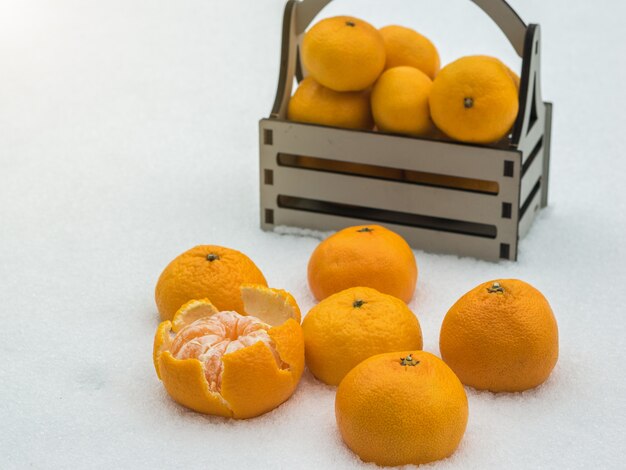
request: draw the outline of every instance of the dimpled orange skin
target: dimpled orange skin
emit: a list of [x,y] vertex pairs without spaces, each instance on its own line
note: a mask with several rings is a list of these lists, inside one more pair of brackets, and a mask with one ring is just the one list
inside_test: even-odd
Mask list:
[[368,23],[359,19],[347,16],[339,16],[324,19],[315,24],[305,35],[303,39],[301,57],[305,68],[317,82],[335,91],[358,91],[365,90],[373,84],[385,67],[385,47],[379,31]]
[[485,56],[467,56],[446,65],[438,74],[433,83],[429,100],[431,116],[436,126],[449,137],[463,142],[476,143],[490,143],[498,141],[506,135],[511,128],[517,116],[519,104],[517,88],[511,71],[501,61]]
[[386,70],[377,81],[373,88],[371,98],[373,116],[377,127],[381,131],[424,136],[433,134],[435,127],[430,117],[429,102],[429,97],[432,86],[432,81],[425,73],[413,67],[405,66],[400,66]]
[[349,227],[338,232],[325,239],[316,247],[308,263],[308,280],[311,291],[318,300],[351,287],[361,286],[374,288],[383,293],[393,295],[408,303],[411,299],[415,290],[418,274],[418,269],[414,255],[406,241],[399,235],[379,225],[364,225]]
[[191,299],[209,298],[212,303],[221,311],[232,310],[245,315],[239,287],[245,283],[267,285],[265,278],[253,261],[244,254],[232,249],[214,245],[199,245],[177,256],[165,269],[160,276],[155,289],[155,300],[162,320],[171,320],[178,309]]
[[505,69],[507,73],[513,81],[517,91],[519,92],[520,78],[516,73],[499,59],[491,56],[481,55],[477,56],[473,56],[479,58],[493,61],[502,65]]
[[[550,305],[543,295],[531,285],[517,279],[504,279],[484,283],[465,294],[451,307],[444,319],[440,334],[440,350],[443,359],[455,372],[464,384],[477,389],[498,392],[517,392],[533,388],[541,384],[548,378],[558,359],[558,327]],[[500,294],[493,286],[496,281],[504,291]]]
[[383,38],[386,54],[386,59],[385,70],[399,66],[410,66],[418,69],[425,73],[431,80],[434,79],[440,68],[440,60],[438,52],[435,46],[428,38],[409,28],[395,25],[391,25],[382,28],[379,30]]
[[350,129],[372,129],[373,123],[370,105],[370,93],[366,91],[350,92],[337,92],[319,84],[311,77],[307,77],[299,85],[289,103],[288,110],[288,119],[294,121],[317,124]]
[[468,418],[468,401],[463,387],[458,379],[445,363],[430,353],[412,350],[378,355],[365,360],[349,372],[338,386],[335,403],[335,411],[338,427],[346,445],[364,461],[386,466],[414,464],[419,465],[448,457],[454,452],[464,435]]
[[272,328],[268,331],[282,360],[290,365],[288,370],[278,368],[271,352],[264,344],[259,342],[223,356],[224,367],[220,394],[209,391],[202,364],[198,359],[193,358],[181,360],[174,358],[169,351],[158,352],[164,333],[171,325],[169,321],[162,322],[155,337],[155,364],[157,372],[170,396],[177,402],[189,408],[202,413],[240,419],[256,417],[275,408],[288,399],[296,389],[304,368],[304,346],[301,326],[294,319],[289,319],[284,324]]
[[398,350],[422,348],[422,335],[419,321],[404,302],[392,296],[383,294],[371,288],[358,287],[348,289],[327,298],[311,309],[305,318],[302,325],[305,342],[305,355],[307,366],[315,377],[329,385],[337,385],[350,370],[363,360],[373,355]]

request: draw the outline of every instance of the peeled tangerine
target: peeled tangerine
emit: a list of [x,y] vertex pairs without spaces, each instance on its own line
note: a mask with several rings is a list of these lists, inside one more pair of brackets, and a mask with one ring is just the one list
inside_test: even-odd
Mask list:
[[304,344],[299,309],[293,297],[288,292],[259,285],[242,285],[241,292],[246,316],[233,311],[219,311],[208,299],[192,300],[181,307],[171,321],[164,321],[159,325],[155,337],[153,358],[157,374],[171,397],[179,403],[198,412],[241,419],[255,417],[273,409],[288,399],[295,390],[304,368]]

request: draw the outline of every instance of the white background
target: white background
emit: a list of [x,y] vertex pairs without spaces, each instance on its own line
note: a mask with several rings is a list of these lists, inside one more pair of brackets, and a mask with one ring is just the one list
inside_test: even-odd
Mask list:
[[[159,273],[174,256],[197,244],[221,244],[241,250],[255,260],[273,286],[290,289],[305,312],[314,304],[306,283],[306,263],[318,239],[261,232],[259,228],[257,121],[271,110],[277,81],[283,0],[106,0],[1,0],[0,5],[0,313],[0,468],[359,468],[364,465],[341,442],[333,417],[334,389],[320,384],[306,371],[295,395],[283,406],[259,418],[242,422],[207,417],[185,410],[168,399],[151,364],[152,339],[158,320],[152,293]],[[496,395],[468,390],[470,417],[466,435],[454,456],[433,466],[440,468],[623,468],[626,421],[626,381],[624,377],[626,209],[624,201],[626,79],[623,2],[512,0],[512,4],[526,21],[540,23],[543,29],[543,94],[554,106],[550,203],[521,244],[518,263],[495,263],[415,252],[421,273],[412,307],[423,327],[426,350],[438,354],[438,331],[444,314],[458,297],[480,282],[499,277],[520,277],[542,290],[552,304],[560,327],[560,360],[551,378],[539,389],[520,394]],[[381,27],[392,22],[414,27],[435,41],[444,63],[466,54],[495,54],[517,70],[521,64],[501,32],[468,0],[336,0],[323,15],[352,14]]]

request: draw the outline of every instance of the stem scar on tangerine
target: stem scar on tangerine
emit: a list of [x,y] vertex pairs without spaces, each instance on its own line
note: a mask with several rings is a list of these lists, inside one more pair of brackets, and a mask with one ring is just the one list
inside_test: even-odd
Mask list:
[[491,287],[487,288],[487,290],[489,293],[493,293],[504,294],[504,290],[500,284],[499,282],[494,282]]
[[411,353],[408,356],[400,358],[400,362],[402,366],[415,366],[421,362],[418,360],[414,360]]
[[209,253],[206,258],[207,258],[207,260],[211,262],[220,259],[219,255],[218,255],[214,253]]
[[366,302],[360,299],[358,299],[354,301],[353,306],[355,308],[359,308],[365,304]]

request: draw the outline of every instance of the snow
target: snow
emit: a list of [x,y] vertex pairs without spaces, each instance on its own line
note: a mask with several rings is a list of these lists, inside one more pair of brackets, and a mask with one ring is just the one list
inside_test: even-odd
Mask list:
[[[239,249],[255,260],[273,286],[291,290],[305,313],[315,304],[306,284],[306,264],[320,234],[264,233],[259,229],[257,121],[270,113],[277,81],[283,0],[245,1],[184,0],[179,2],[126,0],[4,0],[0,5],[0,305],[4,322],[0,342],[0,451],[3,469],[40,468],[369,468],[342,444],[334,420],[334,389],[318,382],[306,371],[295,395],[279,408],[257,419],[239,422],[199,415],[171,402],[157,378],[151,362],[152,337],[159,321],[152,293],[159,273],[174,256],[199,243],[219,244]],[[444,314],[457,298],[478,283],[498,277],[520,277],[540,289],[551,302],[560,327],[560,358],[551,378],[538,389],[519,394],[494,394],[469,390],[470,416],[467,432],[456,454],[432,468],[623,468],[626,421],[626,382],[623,365],[626,206],[623,178],[626,170],[620,142],[624,124],[626,65],[622,59],[624,2],[610,1],[600,7],[585,1],[511,1],[523,19],[543,25],[543,98],[555,102],[550,201],[521,245],[518,263],[493,263],[415,251],[421,273],[416,296],[410,305],[421,321],[426,349],[438,355],[438,332]],[[440,49],[444,63],[465,54],[486,53],[499,56],[516,69],[520,62],[502,35],[468,0],[420,1],[337,0],[323,14],[349,13],[381,26],[394,22],[411,26],[430,37]]]

